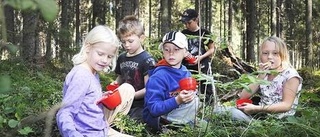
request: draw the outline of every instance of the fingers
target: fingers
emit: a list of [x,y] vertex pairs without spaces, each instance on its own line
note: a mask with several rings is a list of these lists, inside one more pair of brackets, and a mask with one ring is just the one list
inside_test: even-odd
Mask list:
[[111,85],[118,85],[118,82],[116,81],[114,81],[109,84]]
[[182,90],[179,94],[178,96],[180,97],[182,102],[185,103],[191,102],[194,98],[195,96],[195,92],[193,91]]
[[271,66],[271,62],[269,61],[265,63],[259,63],[259,68],[261,71],[268,70],[269,70]]

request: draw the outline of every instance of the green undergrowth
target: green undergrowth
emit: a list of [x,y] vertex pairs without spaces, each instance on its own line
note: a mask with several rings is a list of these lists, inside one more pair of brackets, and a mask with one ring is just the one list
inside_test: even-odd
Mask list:
[[[301,69],[299,72],[303,78],[303,88],[297,112],[294,117],[290,117],[280,120],[270,117],[263,120],[254,120],[248,123],[232,121],[228,115],[219,115],[212,113],[212,104],[204,104],[199,113],[199,118],[196,123],[195,127],[187,126],[183,126],[173,130],[169,129],[162,133],[156,134],[149,131],[145,124],[140,123],[125,116],[119,116],[120,121],[115,122],[117,130],[136,136],[146,137],[144,136],[167,137],[175,136],[180,137],[198,136],[205,137],[222,137],[226,136],[231,137],[254,137],[258,136],[265,137],[299,137],[303,136],[316,137],[320,136],[320,114],[319,106],[320,102],[319,93],[319,89],[320,71],[311,71],[308,69]],[[27,123],[23,123],[24,120],[33,116],[36,118],[40,114],[47,111],[54,105],[61,101],[62,97],[62,87],[63,81],[67,72],[53,66],[49,66],[39,69],[35,69],[22,63],[13,61],[1,61],[0,70],[0,76],[3,80],[1,82],[9,83],[10,85],[7,90],[0,90],[0,136],[28,136],[32,137],[43,136],[45,131],[45,120],[41,119]],[[101,74],[101,83],[103,87],[113,81],[115,77],[114,73],[106,74]],[[59,136],[59,132],[57,128],[54,119],[51,126],[52,130],[51,136]],[[224,87],[224,90],[230,90],[224,82],[220,82],[220,87]],[[244,77],[239,77],[232,82],[239,84]],[[234,99],[223,104],[234,105]],[[231,82],[233,81],[229,79],[225,83]],[[218,94],[225,94],[224,91]]]

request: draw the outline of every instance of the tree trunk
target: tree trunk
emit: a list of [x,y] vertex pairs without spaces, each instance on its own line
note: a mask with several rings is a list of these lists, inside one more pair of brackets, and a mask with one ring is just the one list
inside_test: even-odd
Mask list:
[[160,0],[161,4],[160,11],[160,17],[161,17],[160,21],[160,25],[161,27],[160,32],[161,36],[164,36],[165,33],[170,31],[171,25],[171,19],[172,21],[171,17],[172,1],[170,0]]
[[106,0],[91,0],[93,4],[92,9],[93,10],[92,17],[92,21],[91,26],[92,24],[91,28],[92,28],[97,25],[101,24],[105,24],[106,22],[106,16],[107,8],[106,10],[107,6],[108,8]]
[[254,48],[256,44],[255,41],[256,17],[256,4],[255,6],[256,0],[246,0],[247,15],[246,19],[247,23],[247,46],[246,50],[247,56],[246,61],[249,62],[255,62],[255,57]]
[[282,0],[277,0],[276,15],[277,18],[276,23],[276,31],[277,29],[276,33],[278,37],[283,38],[283,34],[284,35],[282,31],[283,29],[282,16],[283,18],[283,11],[282,9],[283,5],[282,7],[283,3]]
[[22,41],[21,45],[22,45],[21,53],[23,60],[31,64],[34,63],[35,63],[34,60],[36,53],[36,42],[38,37],[36,30],[39,18],[39,16],[38,12],[32,12],[34,11],[27,12],[29,11],[24,11],[23,13],[22,11],[23,23],[23,28],[22,32],[23,34]]
[[312,0],[305,0],[306,6],[306,39],[307,53],[309,54],[305,54],[309,56],[307,56],[307,60],[305,65],[311,68],[313,68],[313,54],[312,37]]
[[232,32],[233,18],[233,0],[228,0],[229,4],[228,13],[228,45],[231,46],[232,46]]
[[246,12],[246,2],[244,1],[242,1],[240,6],[241,6],[242,13],[242,17],[240,23],[241,32],[242,36],[242,41],[241,54],[241,58],[245,60],[247,60],[245,54],[246,56],[246,43],[247,45],[246,37],[247,37],[245,32],[246,28],[245,24],[246,20],[246,18],[245,18],[247,13]]
[[61,16],[60,20],[61,24],[59,34],[59,46],[60,48],[59,53],[59,57],[63,63],[63,64],[67,64],[71,57],[70,52],[68,52],[71,46],[71,33],[70,26],[71,20],[73,20],[71,13],[73,13],[72,6],[71,7],[72,3],[73,2],[61,0]]
[[80,30],[80,0],[76,0],[75,3],[75,17],[76,15],[75,24],[75,33],[76,39],[75,43],[76,41],[76,46],[79,46],[81,41]]
[[286,31],[286,43],[291,46],[293,52],[290,52],[290,61],[294,67],[297,67],[297,62],[293,60],[296,60],[297,54],[294,53],[297,51],[297,47],[295,45],[293,31],[295,23],[294,16],[293,5],[292,0],[286,0],[285,3],[285,12],[287,20],[287,25],[288,29]]
[[271,15],[270,13],[271,17],[271,35],[277,36],[276,35],[276,0],[271,0]]
[[11,43],[15,44],[18,42],[15,40],[14,29],[14,24],[15,26],[14,17],[14,12],[13,8],[7,5],[5,6],[4,7],[4,12],[5,18],[6,28],[7,32],[6,30],[7,36],[7,42],[11,42]]

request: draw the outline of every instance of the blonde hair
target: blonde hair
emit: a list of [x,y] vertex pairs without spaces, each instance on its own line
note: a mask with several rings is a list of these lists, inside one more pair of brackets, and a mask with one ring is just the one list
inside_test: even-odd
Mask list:
[[[95,27],[87,34],[87,35],[83,43],[79,53],[73,56],[72,61],[74,65],[78,65],[86,61],[87,57],[87,55],[85,51],[86,47],[92,46],[93,45],[97,43],[104,42],[109,44],[110,45],[117,47],[117,49],[115,55],[115,56],[112,61],[111,66],[112,66],[111,70],[114,70],[116,65],[116,59],[118,54],[118,50],[120,46],[120,43],[117,37],[113,31],[108,27],[103,25],[99,25]],[[109,71],[110,69],[111,68],[107,68],[103,70],[105,71]]]
[[290,63],[288,50],[285,42],[281,39],[275,36],[269,36],[271,37],[267,37],[262,43],[260,47],[260,58],[262,53],[262,52],[261,48],[264,46],[267,41],[272,42],[274,42],[276,47],[276,51],[277,50],[279,51],[279,55],[282,62],[281,64],[284,69],[290,67],[292,67]]
[[140,36],[144,34],[144,28],[141,22],[133,15],[127,15],[129,16],[125,16],[121,21],[120,19],[119,25],[117,30],[117,34],[119,38],[123,37],[127,37],[130,36],[134,34],[140,37]]

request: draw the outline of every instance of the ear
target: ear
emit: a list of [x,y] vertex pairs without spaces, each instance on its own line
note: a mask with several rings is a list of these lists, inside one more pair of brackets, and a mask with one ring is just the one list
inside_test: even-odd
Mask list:
[[141,41],[145,41],[143,40],[147,37],[143,34],[139,37]]
[[89,53],[90,49],[90,44],[86,44],[84,48],[85,53]]

